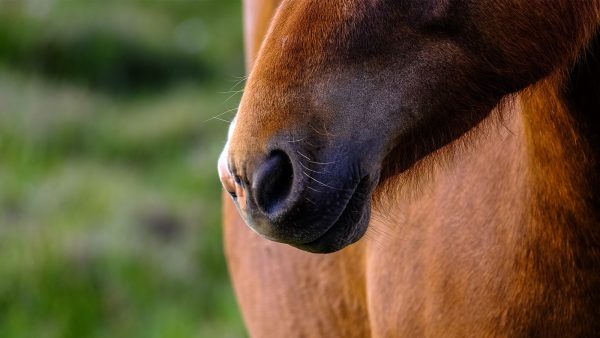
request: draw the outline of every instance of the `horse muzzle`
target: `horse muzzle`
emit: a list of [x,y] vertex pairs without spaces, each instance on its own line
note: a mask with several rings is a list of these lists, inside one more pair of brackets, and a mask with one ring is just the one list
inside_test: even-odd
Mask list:
[[[374,174],[361,170],[357,160],[352,155],[316,153],[301,147],[294,143],[284,141],[273,147],[263,156],[245,156],[245,161],[234,161],[233,157],[240,154],[229,151],[227,145],[220,157],[218,166],[220,178],[224,188],[231,196],[246,223],[257,233],[271,240],[288,244],[309,252],[326,253],[339,250],[361,238],[367,228],[370,219],[371,195],[379,179],[378,171]],[[233,163],[245,163],[237,168]]]

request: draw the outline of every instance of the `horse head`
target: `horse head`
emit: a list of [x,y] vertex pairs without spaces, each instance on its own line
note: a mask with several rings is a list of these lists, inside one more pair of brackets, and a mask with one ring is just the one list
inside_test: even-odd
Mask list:
[[572,61],[591,33],[582,28],[590,17],[599,15],[589,0],[575,6],[568,1],[552,0],[426,0],[422,1],[388,0],[284,0],[280,6],[254,64],[225,148],[219,161],[219,173],[225,188],[233,197],[243,217],[253,230],[268,238],[314,252],[336,251],[360,239],[368,227],[373,193],[384,181],[412,167],[417,161],[455,140],[484,120],[505,95],[522,89]]

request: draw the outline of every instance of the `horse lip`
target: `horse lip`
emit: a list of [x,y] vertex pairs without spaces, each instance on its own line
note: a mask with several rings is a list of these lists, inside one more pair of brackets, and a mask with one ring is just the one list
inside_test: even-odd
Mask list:
[[[354,227],[359,226],[361,221],[364,221],[365,215],[364,205],[370,200],[366,199],[359,205],[353,205],[359,202],[357,194],[370,194],[369,176],[365,176],[356,186],[352,194],[340,212],[338,216],[324,232],[317,238],[309,242],[297,244],[292,244],[300,249],[315,253],[330,253],[341,249],[346,246],[355,242],[362,237],[363,231],[355,232],[348,235],[342,239],[344,244],[337,246],[332,246],[327,243],[328,238],[326,237],[337,231],[341,231],[348,227]],[[356,211],[357,209],[361,209],[361,218],[352,224],[346,222],[342,223],[344,216],[346,216],[350,213]],[[349,209],[353,207],[353,211]],[[353,229],[357,231],[361,229]]]

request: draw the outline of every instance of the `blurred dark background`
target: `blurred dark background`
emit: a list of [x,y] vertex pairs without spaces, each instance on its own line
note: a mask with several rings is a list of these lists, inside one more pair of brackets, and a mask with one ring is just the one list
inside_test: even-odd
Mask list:
[[242,337],[246,336],[229,282],[223,255],[220,222],[220,186],[216,173],[216,159],[225,139],[227,121],[233,117],[243,83],[241,0],[0,0],[0,337]]

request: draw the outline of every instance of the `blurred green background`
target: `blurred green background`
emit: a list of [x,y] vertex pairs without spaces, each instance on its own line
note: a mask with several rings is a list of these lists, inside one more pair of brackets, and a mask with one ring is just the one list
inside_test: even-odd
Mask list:
[[0,0],[0,337],[245,337],[245,333],[228,278],[222,250],[220,219],[220,186],[216,173],[216,160],[225,138],[227,123],[233,116],[243,86],[241,0]]

